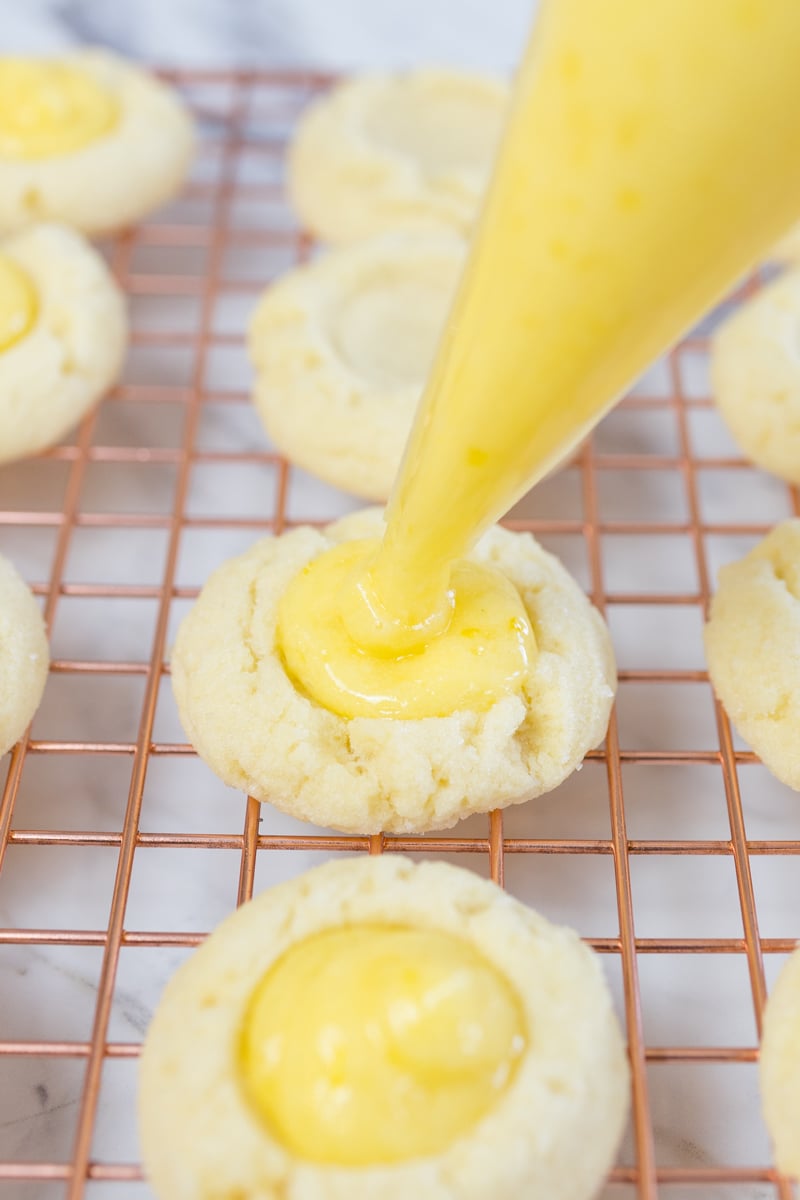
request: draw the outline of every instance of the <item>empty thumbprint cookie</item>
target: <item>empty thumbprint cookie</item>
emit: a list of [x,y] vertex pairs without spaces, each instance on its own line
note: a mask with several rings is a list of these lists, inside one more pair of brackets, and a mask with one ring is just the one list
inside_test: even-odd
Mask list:
[[764,1013],[760,1060],[760,1084],[765,1120],[773,1143],[776,1164],[781,1172],[800,1178],[800,948],[787,960],[769,997]]
[[611,1167],[628,1109],[628,1070],[623,1042],[598,957],[569,929],[554,926],[493,885],[464,870],[440,863],[415,864],[393,855],[331,862],[260,895],[227,919],[179,970],[167,987],[145,1039],[140,1070],[139,1117],[145,1171],[160,1200],[203,1200],[250,1196],[268,1200],[517,1200],[523,1196],[589,1200]]
[[331,251],[288,273],[265,292],[250,323],[249,349],[257,374],[254,401],[270,438],[288,459],[329,483],[372,501],[388,498],[464,260],[465,244],[456,234],[404,232],[384,235]]
[[791,482],[800,483],[800,269],[785,274],[740,307],[718,330],[712,340],[711,369],[712,386],[717,405],[734,438],[746,456],[764,469]]
[[347,243],[380,232],[403,228],[430,229],[453,228],[465,235],[472,228],[489,178],[508,103],[508,86],[498,79],[456,71],[422,70],[406,74],[364,76],[343,83],[313,103],[302,117],[289,151],[289,197],[306,227],[323,240]]
[[800,790],[800,659],[796,648],[800,645],[800,518],[782,522],[745,557],[720,569],[718,585],[704,633],[706,654],[713,687],[738,732],[753,748],[773,775],[796,790]]
[[174,195],[184,181],[191,157],[193,138],[191,120],[177,95],[147,73],[106,50],[77,50],[57,59],[0,58],[0,230],[13,230],[36,221],[57,220],[93,235],[108,232],[136,221]]
[[100,398],[118,377],[127,344],[127,319],[124,298],[100,255],[78,233],[63,227],[42,224],[0,240],[0,463],[34,454],[58,442]]
[[[348,556],[365,554],[384,529],[380,510],[365,510],[322,530],[305,527],[259,541],[245,554],[224,564],[211,577],[179,629],[172,659],[172,682],[182,723],[197,752],[225,782],[304,820],[353,833],[416,832],[445,828],[469,814],[520,803],[553,789],[575,770],[605,735],[617,680],[608,629],[575,580],[530,535],[490,529],[465,561],[467,574],[489,568],[504,577],[505,595],[497,628],[498,652],[515,655],[517,631],[526,631],[523,660],[509,657],[514,682],[494,693],[480,691],[481,666],[493,667],[495,647],[476,638],[467,608],[453,620],[454,646],[435,641],[421,654],[401,658],[391,684],[412,694],[421,672],[424,703],[410,710],[381,708],[382,661],[356,655],[356,667],[366,670],[355,686],[364,704],[353,717],[337,710],[337,694],[321,704],[305,685],[304,676],[313,676],[313,690],[335,683],[337,675],[315,648],[314,632],[327,617],[313,613],[314,601],[338,593],[335,582],[323,593],[303,588],[308,566],[327,551],[340,546],[341,569],[349,578]],[[327,630],[345,653],[350,644],[335,619]],[[300,604],[310,616],[305,644],[302,620],[292,623]],[[425,694],[425,683],[432,680],[439,690]]]
[[49,650],[43,620],[34,596],[8,560],[0,555],[0,754],[4,754],[17,742],[36,712],[45,686],[49,663]]

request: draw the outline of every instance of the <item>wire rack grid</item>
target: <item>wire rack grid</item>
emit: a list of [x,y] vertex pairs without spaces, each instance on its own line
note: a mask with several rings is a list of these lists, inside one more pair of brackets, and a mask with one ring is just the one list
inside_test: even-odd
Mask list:
[[620,662],[620,692],[605,744],[557,793],[519,809],[472,818],[444,836],[356,838],[310,828],[223,789],[185,743],[171,701],[168,654],[175,627],[212,567],[261,535],[307,521],[323,523],[357,505],[290,466],[268,447],[249,404],[243,328],[259,288],[312,250],[281,199],[285,140],[297,113],[326,78],[289,72],[170,74],[195,108],[203,135],[194,176],[180,201],[106,248],[132,306],[132,348],[124,381],[70,441],[0,476],[0,549],[19,564],[42,599],[54,649],[48,688],[30,733],[9,756],[0,812],[0,1200],[150,1197],[141,1175],[135,1129],[135,1068],[144,1029],[167,977],[235,903],[333,853],[400,851],[450,858],[492,877],[551,918],[572,924],[600,953],[627,1029],[632,1069],[632,1120],[604,1198],[666,1195],[672,1200],[790,1196],[789,1184],[775,1172],[760,1115],[756,1077],[758,1035],[768,984],[800,934],[800,818],[795,800],[738,741],[711,696],[699,634],[717,565],[741,554],[781,518],[800,512],[798,493],[750,468],[727,440],[709,398],[705,374],[709,321],[657,366],[602,424],[574,462],[534,490],[507,519],[558,552],[609,619]]

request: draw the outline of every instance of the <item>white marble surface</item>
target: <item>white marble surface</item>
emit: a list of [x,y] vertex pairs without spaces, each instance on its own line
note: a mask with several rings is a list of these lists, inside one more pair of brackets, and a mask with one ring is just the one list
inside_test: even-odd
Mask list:
[[[76,39],[102,40],[149,58],[194,64],[283,62],[329,66],[400,64],[434,57],[493,68],[508,65],[531,6],[521,0],[488,6],[478,0],[257,4],[150,0],[135,5],[3,0],[3,49],[50,49]],[[660,1166],[767,1166],[770,1152],[759,1112],[755,1065],[651,1064],[649,1078],[657,1155]],[[755,1046],[755,1023],[744,955],[640,955],[639,964],[645,1037],[651,1046]],[[599,473],[601,519],[675,521],[679,531],[667,539],[608,533],[602,543],[606,588],[615,593],[694,593],[698,584],[684,478],[677,469]],[[84,1041],[90,1036],[102,955],[99,947],[0,946],[0,1041]],[[0,879],[0,928],[105,929],[118,854],[115,847],[11,846]],[[130,931],[206,932],[228,913],[235,901],[240,859],[238,851],[144,846],[137,849],[124,927]],[[634,855],[631,865],[636,929],[639,937],[742,937],[734,868],[730,856]],[[69,1161],[84,1074],[81,1058],[0,1057],[0,1160]],[[31,755],[25,765],[14,828],[120,831],[131,770],[130,756]],[[729,835],[722,773],[716,765],[624,765],[622,774],[630,838],[725,840]],[[619,926],[610,855],[508,855],[507,884],[513,893],[590,937],[615,937]],[[245,803],[192,757],[157,756],[149,765],[140,827],[145,834],[242,833]],[[97,677],[53,674],[34,725],[36,739],[135,742],[142,698],[143,676]],[[622,748],[715,749],[717,741],[709,688],[703,682],[660,685],[627,681],[621,688],[618,707]],[[62,659],[149,661],[156,614],[155,600],[60,598],[53,631],[53,655]],[[621,668],[703,668],[700,608],[614,605],[608,613]],[[70,582],[160,583],[166,544],[165,530],[129,528],[118,534],[84,525],[72,536],[64,576]],[[506,815],[506,835],[538,838],[610,838],[606,770],[593,761],[554,794]],[[239,466],[200,462],[192,472],[187,510],[194,515],[270,518],[276,495],[275,468],[263,462]],[[167,512],[174,499],[175,464],[90,464],[79,500],[80,512]],[[139,1042],[163,985],[186,949],[126,947],[121,952],[108,1037],[111,1042]],[[790,514],[788,490],[759,472],[708,470],[697,476],[704,521],[770,523]],[[135,1163],[134,1060],[107,1060],[91,1156],[100,1162]],[[94,445],[175,448],[180,440],[184,409],[111,400],[98,413]],[[597,452],[671,456],[679,451],[676,411],[655,404],[610,415],[595,434]],[[800,879],[796,857],[753,857],[752,867],[763,936],[800,937]],[[800,804],[760,766],[747,764],[739,772],[749,838],[771,840],[800,839]],[[45,458],[0,472],[0,509],[60,509],[69,464]],[[199,586],[216,563],[247,546],[257,531],[199,527],[182,534],[177,576],[179,586]],[[264,451],[266,442],[249,404],[206,403],[196,445],[205,450]],[[56,528],[0,526],[0,547],[34,584],[48,581]],[[194,360],[191,347],[139,347],[132,350],[126,380],[188,385]],[[537,488],[520,511],[541,518],[579,522],[584,514],[579,473],[569,468]],[[356,506],[349,498],[294,471],[287,510],[294,520],[335,515]],[[137,329],[195,329],[197,301],[140,297],[132,305]],[[242,346],[213,346],[203,384],[216,391],[247,389],[249,373]],[[688,418],[696,457],[736,454],[713,410],[698,407]],[[269,849],[258,853],[256,891],[311,866],[320,855]],[[154,254],[140,247],[140,269],[198,275],[206,268],[202,248]],[[773,1190],[755,1182],[735,1189],[670,1186],[667,1200],[760,1200]],[[590,567],[582,535],[572,532],[544,538],[588,588]],[[244,289],[227,293],[214,312],[217,332],[240,332],[254,297]],[[742,553],[755,539],[722,532],[707,535],[704,546],[711,569]],[[156,742],[183,742],[166,677],[160,689],[154,732]],[[62,1197],[64,1185],[0,1180],[0,1200]],[[234,256],[232,269],[257,280],[284,266],[275,252]],[[144,1184],[93,1183],[88,1200],[140,1200],[151,1195]],[[694,396],[708,395],[704,361],[686,356],[684,386]],[[308,828],[265,808],[262,834],[307,833]],[[668,372],[660,363],[638,389],[656,399],[669,391]],[[195,200],[173,206],[169,220],[203,222],[208,210]],[[619,960],[602,957],[621,1014],[623,1007]],[[457,836],[486,836],[487,820],[477,817],[457,828]],[[487,856],[459,855],[458,862],[486,874]],[[188,601],[175,600],[170,612],[170,639]],[[263,162],[244,162],[244,178],[263,179]],[[196,177],[213,180],[214,161],[203,158]],[[243,228],[259,217],[243,205],[235,218]],[[633,1197],[632,1190],[614,1185],[605,1200]],[[768,980],[774,978],[781,956],[766,955]],[[634,1161],[630,1134],[619,1161]]]
[[425,61],[452,63],[488,70],[507,70],[515,62],[537,0],[499,0],[491,5],[484,0],[137,0],[136,4],[99,0],[2,0],[3,30],[0,41],[5,49],[48,51],[73,42],[97,41],[150,61],[192,66],[300,64],[335,69],[402,67]]

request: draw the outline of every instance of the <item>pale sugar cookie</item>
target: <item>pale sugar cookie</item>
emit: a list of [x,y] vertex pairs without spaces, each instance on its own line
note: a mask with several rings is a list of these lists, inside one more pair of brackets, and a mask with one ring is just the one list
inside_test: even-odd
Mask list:
[[299,692],[288,675],[276,646],[277,609],[285,588],[305,564],[339,541],[380,536],[383,521],[379,510],[365,510],[320,531],[305,527],[257,542],[249,552],[225,564],[212,575],[179,630],[172,659],[172,682],[184,728],[199,754],[225,782],[302,819],[353,833],[418,832],[448,827],[469,814],[520,803],[557,787],[605,736],[616,683],[613,655],[606,625],[567,571],[528,535],[492,528],[469,556],[500,570],[517,587],[533,628],[537,647],[521,694],[507,694],[485,712],[457,711],[448,716],[422,719],[340,717]]
[[254,400],[267,431],[281,452],[297,464],[335,486],[370,500],[387,500],[464,260],[465,243],[453,232],[387,234],[329,252],[289,273],[265,291],[250,324],[249,349],[257,374]]
[[764,1013],[760,1060],[760,1084],[765,1120],[773,1142],[776,1164],[783,1173],[800,1177],[800,948],[790,956],[784,966],[770,995]]
[[772,773],[795,790],[800,790],[800,579],[800,519],[791,519],[780,524],[745,557],[722,568],[704,635],[709,670],[714,689],[739,733],[752,747]]
[[0,463],[32,455],[58,442],[101,397],[118,378],[127,344],[127,318],[124,298],[99,253],[77,233],[64,227],[43,224],[0,240]]
[[37,221],[57,220],[94,235],[108,232],[136,221],[174,195],[186,179],[194,139],[190,117],[176,94],[142,69],[103,49],[75,50],[55,59],[0,58],[0,230],[14,230]]
[[714,396],[719,409],[733,436],[745,455],[766,470],[791,482],[800,482],[800,270],[794,270],[781,277],[739,308],[719,329],[712,340],[711,373]]
[[498,79],[464,72],[429,69],[401,75],[372,75],[347,81],[313,103],[301,119],[289,152],[289,196],[305,225],[320,238],[333,242],[349,242],[384,231],[402,228],[430,229],[453,228],[465,235],[472,228],[485,191],[508,104],[508,86]]
[[39,705],[46,681],[49,663],[49,650],[42,617],[35,599],[10,562],[0,555],[0,754],[5,754],[18,740],[30,722]]
[[459,867],[392,856],[336,860],[269,890],[231,915],[177,972],[167,987],[145,1039],[140,1070],[139,1117],[145,1173],[160,1200],[219,1200],[223,1197],[257,1197],[261,1200],[492,1200],[530,1197],[590,1200],[611,1167],[629,1108],[629,1075],[624,1045],[598,957],[570,929],[556,927],[485,880]]

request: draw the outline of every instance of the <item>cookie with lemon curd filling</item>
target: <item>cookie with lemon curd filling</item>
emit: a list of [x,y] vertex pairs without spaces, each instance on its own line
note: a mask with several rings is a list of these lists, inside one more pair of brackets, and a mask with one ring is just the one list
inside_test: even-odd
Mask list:
[[415,411],[464,261],[464,242],[454,232],[405,232],[383,235],[332,251],[294,270],[269,287],[259,303],[250,325],[249,348],[257,373],[254,401],[270,437],[289,459],[335,486],[372,500],[387,500],[399,465]]
[[42,617],[38,606],[31,592],[8,560],[0,555],[0,754],[5,754],[22,735],[37,709],[46,683],[49,660],[49,650]]
[[78,50],[56,59],[0,58],[0,231],[14,230],[40,220],[58,220],[91,234],[105,233],[134,222],[174,195],[185,179],[191,156],[193,137],[190,118],[177,95],[141,69],[104,50]]
[[312,1200],[479,1200],[536,1196],[589,1200],[610,1168],[628,1109],[628,1072],[624,1046],[598,959],[571,930],[555,927],[485,880],[448,864],[411,862],[395,855],[334,861],[259,896],[227,919],[170,981],[148,1032],[141,1061],[139,1108],[144,1167],[159,1200],[208,1200],[235,1195]]
[[172,682],[183,726],[197,751],[224,781],[305,820],[355,833],[408,832],[446,828],[464,816],[524,801],[558,786],[605,736],[616,680],[610,640],[602,619],[560,563],[529,536],[495,528],[482,538],[467,562],[499,571],[509,586],[503,602],[517,606],[535,644],[526,655],[518,656],[512,629],[507,631],[503,669],[511,685],[494,699],[477,697],[474,705],[419,718],[338,715],[305,693],[288,672],[277,634],[281,601],[305,567],[333,547],[379,536],[383,528],[380,510],[365,510],[322,530],[300,528],[276,538],[267,538],[214,572],[179,630],[172,659]]
[[478,214],[508,105],[508,86],[499,79],[463,72],[428,69],[397,75],[371,75],[346,81],[313,103],[301,118],[289,151],[289,196],[305,225],[320,238],[334,243],[356,241],[374,234],[399,229],[454,229],[463,235],[469,233]]
[[0,241],[0,463],[31,455],[58,442],[117,380],[127,345],[127,318],[124,298],[99,253],[73,230],[53,225],[35,226]]

